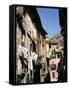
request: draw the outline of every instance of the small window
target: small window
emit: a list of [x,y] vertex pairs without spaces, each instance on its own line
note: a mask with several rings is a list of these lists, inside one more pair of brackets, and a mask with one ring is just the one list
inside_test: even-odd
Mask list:
[[51,70],[56,70],[56,64],[52,64],[51,66]]

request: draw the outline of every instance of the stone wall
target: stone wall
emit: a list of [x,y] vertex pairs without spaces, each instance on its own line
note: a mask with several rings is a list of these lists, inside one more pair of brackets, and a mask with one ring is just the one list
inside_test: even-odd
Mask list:
[[[39,56],[43,56],[44,54],[44,61],[42,62],[41,63],[45,69],[44,73],[43,71],[42,73],[42,69],[40,75],[41,81],[44,80],[42,79],[46,77],[47,72],[47,68],[46,55],[46,38],[45,40],[44,35],[43,37],[41,33],[39,29],[38,31],[35,25],[32,21],[29,15],[25,10],[25,12],[24,11],[24,7],[17,7],[16,10],[16,14],[20,14],[22,18],[21,20],[21,24],[24,30],[25,30],[25,34],[22,34],[22,31],[18,24],[18,23],[17,21],[16,28],[16,56],[17,70],[17,74],[19,70],[19,74],[21,72],[21,68],[22,66],[20,62],[18,52],[18,47],[20,43],[21,45],[22,40],[25,44],[25,46],[28,50],[30,54],[31,52],[31,50],[34,49],[34,46],[33,46],[35,43],[35,51]],[[44,74],[43,78],[42,76],[42,74]],[[26,14],[23,14],[23,11],[24,13]],[[34,44],[33,43],[34,41]]]

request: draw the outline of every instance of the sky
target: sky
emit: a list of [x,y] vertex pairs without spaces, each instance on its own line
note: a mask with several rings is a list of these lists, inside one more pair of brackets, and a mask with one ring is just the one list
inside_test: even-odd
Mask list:
[[43,28],[47,31],[49,37],[51,37],[60,32],[59,18],[58,9],[56,8],[57,9],[53,8],[37,8],[38,13],[40,17]]

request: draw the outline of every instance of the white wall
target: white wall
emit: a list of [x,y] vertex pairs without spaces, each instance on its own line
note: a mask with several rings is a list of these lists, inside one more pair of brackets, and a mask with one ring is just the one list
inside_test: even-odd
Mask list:
[[68,7],[69,6],[68,3],[69,5],[69,0],[0,0],[0,90],[10,90],[8,89],[12,90],[16,90],[14,89],[20,90],[18,89],[22,90],[20,89],[25,90],[33,90],[31,89],[35,90],[39,89],[40,90],[44,90],[42,89],[47,90],[56,90],[54,89],[59,90],[59,89],[63,90],[61,89],[66,90],[64,89],[68,90],[69,86],[69,83],[52,84],[37,85],[18,86],[14,87],[8,84],[9,70],[9,66],[8,68],[9,64],[9,7],[8,7],[9,5],[18,3],[18,4],[22,3],[21,4],[25,3],[23,4],[33,4],[38,5],[39,3],[39,5],[54,6],[64,6]]

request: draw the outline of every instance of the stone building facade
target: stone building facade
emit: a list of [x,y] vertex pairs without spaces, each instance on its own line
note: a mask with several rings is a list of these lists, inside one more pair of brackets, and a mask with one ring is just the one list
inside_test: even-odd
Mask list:
[[[36,53],[39,57],[43,57],[43,61],[41,58],[40,63],[42,68],[40,70],[40,82],[44,82],[44,78],[46,77],[47,72],[47,68],[46,53],[46,36],[47,32],[43,29],[40,19],[40,18],[35,7],[31,6],[33,7],[24,6],[26,7],[18,6],[16,8],[16,73],[18,74],[22,72],[22,65],[19,59],[18,50],[19,43],[20,45],[22,41],[23,43],[24,41],[25,46],[28,50],[29,51],[29,55],[30,55],[32,50],[36,52]],[[26,77],[24,81],[21,82],[23,83],[29,83],[27,79],[28,78],[27,74],[28,76],[29,67],[28,68],[28,72],[26,69]],[[27,65],[29,66],[31,65]],[[32,76],[33,78],[33,75]]]
[[[63,49],[64,47],[60,45],[59,46],[57,42],[49,42],[50,44],[50,48],[48,48],[49,52],[48,51],[49,55],[47,55],[48,60],[47,61],[49,68],[48,68],[50,75],[50,82],[57,82],[58,80],[59,72],[58,71],[58,67],[60,70],[59,64],[62,60],[63,62],[62,57],[63,53]],[[61,67],[62,67],[62,66],[61,65]]]

